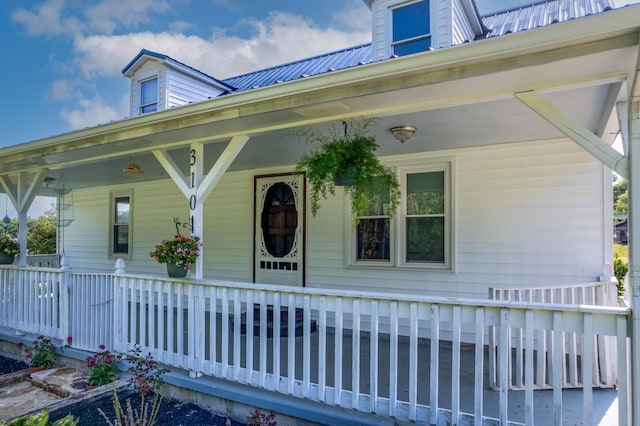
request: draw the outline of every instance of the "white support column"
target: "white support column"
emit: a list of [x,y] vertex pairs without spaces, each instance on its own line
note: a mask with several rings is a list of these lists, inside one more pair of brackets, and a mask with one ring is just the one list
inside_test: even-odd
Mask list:
[[[203,240],[203,213],[204,211],[203,206],[205,197],[198,197],[198,190],[203,181],[204,155],[203,144],[192,144],[190,150],[190,165],[189,188],[189,205],[190,213],[191,235],[198,236]],[[200,281],[203,277],[203,267],[204,247],[202,247],[200,256],[197,259],[195,265],[195,278]]]
[[[249,137],[245,135],[234,136],[205,177],[204,172],[204,150],[202,143],[192,143],[189,156],[190,174],[186,179],[177,165],[165,151],[159,150],[151,151],[189,202],[191,234],[200,237],[204,243],[204,202],[247,142]],[[203,278],[203,268],[204,246],[195,264],[195,277],[198,281]]]
[[628,143],[630,171],[629,178],[628,224],[629,234],[629,282],[627,287],[631,292],[632,318],[631,329],[631,351],[632,373],[631,387],[632,395],[632,425],[640,426],[640,288],[640,96],[636,96],[629,104],[629,139]]
[[27,173],[23,172],[18,175],[17,183],[13,184],[8,177],[0,176],[0,183],[3,187],[12,204],[17,211],[19,227],[18,232],[18,241],[20,248],[19,266],[26,266],[27,248],[27,213],[36,196],[37,190],[41,185],[46,174],[47,169],[41,169],[34,174],[30,181]]
[[634,426],[640,426],[640,215],[640,66],[640,37],[637,46],[635,72],[629,82],[629,99],[627,121],[628,140],[625,146],[628,150],[629,172],[628,224],[629,238],[628,242],[629,256],[628,282],[626,286],[631,292],[630,300],[632,311],[632,318],[630,326],[631,340],[631,380],[630,387],[632,398],[629,405],[631,422]]

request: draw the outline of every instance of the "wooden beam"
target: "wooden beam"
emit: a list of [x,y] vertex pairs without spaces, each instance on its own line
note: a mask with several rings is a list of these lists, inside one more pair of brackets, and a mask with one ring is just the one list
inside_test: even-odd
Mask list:
[[217,184],[249,139],[249,136],[245,135],[238,136],[234,136],[229,143],[219,158],[198,187],[198,199],[204,202],[204,201]]
[[190,197],[190,193],[189,184],[186,177],[182,173],[180,169],[170,156],[163,150],[152,150],[153,155],[154,155],[161,165],[169,175],[182,193],[184,194],[187,199]]
[[611,169],[623,177],[628,179],[629,173],[629,168],[627,158],[608,145],[592,132],[579,123],[563,113],[541,95],[535,91],[528,91],[524,92],[515,93],[514,96],[567,136]]

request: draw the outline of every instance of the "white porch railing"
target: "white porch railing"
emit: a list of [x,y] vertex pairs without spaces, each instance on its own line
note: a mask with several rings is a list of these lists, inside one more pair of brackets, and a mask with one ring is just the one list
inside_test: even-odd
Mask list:
[[[587,382],[589,386],[602,387],[616,387],[618,380],[618,374],[615,339],[609,336],[595,335],[586,347],[579,332],[564,332],[559,347],[553,339],[553,335],[549,330],[537,329],[534,333],[534,351],[533,355],[534,369],[534,389],[551,389],[556,381],[560,380],[564,388],[581,387]],[[513,302],[599,306],[618,306],[617,297],[617,288],[615,282],[597,282],[590,283],[541,288],[489,288],[489,298],[495,300]],[[507,382],[510,389],[524,389],[525,359],[524,343],[525,329],[514,327],[509,330],[511,345],[509,351],[512,355],[507,376]],[[497,374],[498,352],[496,336],[499,330],[492,327],[489,334],[490,348],[490,369],[489,378],[491,389],[498,389],[501,379]],[[581,364],[586,355],[587,350],[595,366],[591,379],[585,381],[583,376],[579,374]],[[552,352],[560,351],[562,355],[561,369],[557,369],[552,361]]]
[[[563,352],[552,349],[561,346],[566,333],[575,333],[580,343],[593,341],[596,336],[610,336],[615,343],[620,374],[618,384],[618,424],[629,424],[628,339],[627,321],[631,311],[627,308],[494,300],[457,300],[414,296],[405,298],[392,295],[212,281],[174,280],[124,274],[113,274],[113,285],[108,275],[68,274],[69,292],[59,292],[64,285],[53,286],[38,284],[60,280],[64,275],[3,266],[0,270],[0,326],[17,328],[25,322],[14,307],[32,311],[34,298],[41,304],[60,298],[57,317],[64,318],[66,298],[73,318],[66,327],[51,327],[52,333],[47,333],[47,315],[30,315],[34,322],[24,331],[45,333],[61,339],[74,334],[74,345],[93,350],[110,337],[99,335],[100,328],[113,332],[113,348],[124,352],[137,343],[167,365],[244,384],[321,403],[424,424],[533,424],[536,414],[546,421],[552,417],[547,411],[535,413],[534,376],[535,333],[541,329],[550,335],[549,363],[559,372],[566,361]],[[524,377],[523,381],[524,411],[518,418],[509,418],[509,401],[515,394],[507,384],[511,343],[510,329],[523,329]],[[496,327],[499,391],[488,391],[488,336],[492,327]],[[561,375],[555,375],[552,383],[554,424],[562,424],[564,411]],[[580,378],[589,383],[598,366],[589,350],[581,356]],[[594,422],[592,387],[583,388],[583,424]],[[99,305],[106,316],[92,323],[87,317],[97,314],[85,308]],[[48,290],[34,297],[33,288]],[[76,322],[83,326],[70,333]],[[108,297],[111,284],[114,292]]]
[[32,254],[28,254],[26,263],[29,267],[60,268],[60,254],[38,254],[36,255]]

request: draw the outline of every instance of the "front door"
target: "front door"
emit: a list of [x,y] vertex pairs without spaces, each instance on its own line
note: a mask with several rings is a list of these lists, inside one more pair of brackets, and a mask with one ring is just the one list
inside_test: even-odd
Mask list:
[[304,217],[305,193],[304,174],[287,174],[283,175],[255,176],[255,183],[254,266],[254,281],[258,283],[276,284],[296,286],[304,286]]

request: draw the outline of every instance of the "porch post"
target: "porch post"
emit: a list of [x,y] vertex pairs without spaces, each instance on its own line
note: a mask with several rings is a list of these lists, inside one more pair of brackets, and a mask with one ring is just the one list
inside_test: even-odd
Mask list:
[[631,292],[632,319],[631,328],[631,355],[632,371],[631,384],[632,400],[631,407],[632,425],[640,426],[640,288],[640,93],[635,91],[629,105],[629,114],[628,118],[629,138],[628,144],[629,152],[629,208],[628,215],[629,237],[629,280],[628,287]]
[[[204,152],[203,145],[193,143],[190,149],[190,168],[189,191],[190,189],[189,203],[191,226],[191,234],[200,237],[202,242],[204,240],[203,235],[203,214],[204,210],[203,205],[206,197],[199,197],[198,190],[203,180],[204,160]],[[196,259],[195,268],[195,278],[199,280],[203,279],[203,261],[205,248],[202,246],[200,256]]]
[[20,173],[17,178],[17,183],[12,183],[8,177],[0,176],[0,182],[11,202],[18,214],[19,229],[18,230],[18,240],[20,248],[19,266],[26,266],[27,244],[27,213],[36,195],[37,190],[43,181],[46,174],[47,169],[41,169],[33,174],[30,183],[26,172]]

